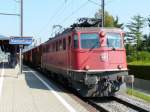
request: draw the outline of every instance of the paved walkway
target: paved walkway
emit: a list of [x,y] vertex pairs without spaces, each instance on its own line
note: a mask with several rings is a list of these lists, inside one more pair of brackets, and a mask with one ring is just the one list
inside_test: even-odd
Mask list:
[[0,88],[0,91],[1,91],[0,96],[0,112],[87,112],[87,111],[80,103],[76,101],[66,93],[62,91],[45,78],[43,77],[38,73],[32,70],[27,67],[24,67],[23,74],[17,77],[18,72],[18,69],[12,69],[8,67],[6,63],[4,64],[5,68],[6,69],[1,68],[3,67],[3,63],[1,63],[0,66],[1,69],[0,70],[1,77],[0,78],[0,87],[2,83],[2,88]]

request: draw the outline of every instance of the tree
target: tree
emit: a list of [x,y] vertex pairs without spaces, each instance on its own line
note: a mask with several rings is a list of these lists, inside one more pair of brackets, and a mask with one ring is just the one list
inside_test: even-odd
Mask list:
[[128,29],[127,35],[128,37],[132,37],[133,39],[137,40],[137,50],[141,50],[142,38],[143,35],[142,32],[143,34],[142,30],[145,24],[145,20],[142,16],[138,15],[137,15],[133,17],[131,22],[126,25],[126,26]]
[[[119,24],[119,18],[117,17],[115,18],[106,11],[105,12],[105,16],[104,27],[112,27],[123,28],[123,24]],[[99,11],[95,13],[95,18],[99,19],[102,18],[102,11],[101,10],[97,10]]]
[[143,36],[144,40],[142,43],[142,45],[144,49],[144,50],[149,51],[150,51],[150,33],[149,35],[147,34],[146,34]]
[[147,19],[148,25],[149,29],[150,27],[150,15]]
[[147,41],[146,39],[147,44],[147,48],[149,49],[146,49],[150,51],[150,15],[147,19],[147,21],[149,29],[149,35],[146,35],[147,39],[146,37]]

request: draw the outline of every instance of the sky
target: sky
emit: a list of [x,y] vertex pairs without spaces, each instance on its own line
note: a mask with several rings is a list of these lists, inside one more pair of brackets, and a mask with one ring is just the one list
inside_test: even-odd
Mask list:
[[[90,0],[96,2],[94,3],[93,3],[87,0],[36,0],[24,0],[24,36],[31,36],[34,38],[43,42],[47,40],[51,35],[53,31],[52,30],[53,25],[57,25],[59,24],[63,26],[64,28],[68,27],[75,22],[78,18],[85,17],[94,17],[95,12],[99,9],[100,9],[101,0]],[[114,16],[118,16],[120,22],[126,24],[130,22],[132,17],[135,15],[139,14],[144,17],[148,17],[150,14],[150,0],[105,0],[105,10],[107,10],[110,14]],[[19,17],[15,16],[6,16],[0,15],[0,35],[11,36],[18,36],[20,35],[19,24],[20,22]],[[18,0],[0,0],[0,13],[19,13],[20,9],[19,2],[15,2]]]

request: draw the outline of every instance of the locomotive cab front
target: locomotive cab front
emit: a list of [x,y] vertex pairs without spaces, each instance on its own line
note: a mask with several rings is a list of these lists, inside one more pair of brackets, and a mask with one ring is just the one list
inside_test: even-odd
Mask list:
[[[120,29],[106,29],[100,28],[96,30],[81,29],[76,32],[74,36],[74,50],[73,54],[74,62],[73,60],[74,73],[72,73],[77,81],[82,80],[83,80],[86,87],[87,92],[84,91],[79,89],[81,94],[88,96],[94,96],[92,95],[99,96],[109,96],[120,90],[120,87],[123,85],[125,89],[125,85],[123,83],[122,78],[123,76],[128,75],[127,69],[126,56],[126,52],[124,47],[123,38],[123,31]],[[92,87],[92,89],[89,88]]]
[[123,32],[120,30],[103,30],[105,29],[98,31],[87,32],[81,31],[83,32],[78,32],[78,34],[75,34],[74,39],[74,43],[75,55],[74,60],[75,58],[74,65],[74,69],[82,71],[94,72],[107,71],[112,71],[127,70],[126,58],[126,54],[123,42],[123,35],[122,37]]

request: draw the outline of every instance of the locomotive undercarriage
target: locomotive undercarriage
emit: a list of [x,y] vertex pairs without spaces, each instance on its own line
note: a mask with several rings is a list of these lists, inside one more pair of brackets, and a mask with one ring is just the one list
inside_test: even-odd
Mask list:
[[58,69],[51,66],[47,66],[44,71],[46,70],[50,71],[50,74],[54,76],[56,77],[54,78],[67,85],[73,88],[78,91],[79,94],[84,97],[97,97],[112,96],[116,93],[121,92],[125,92],[126,88],[126,85],[122,79],[122,76],[127,76],[128,74],[128,72],[126,71],[119,71],[95,72],[83,72],[69,71]]
[[84,97],[98,97],[109,96],[113,96],[115,93],[125,91],[126,87],[126,86],[122,79],[122,76],[128,75],[128,72],[126,71],[111,71],[109,72],[93,73],[85,73],[71,72],[70,74],[71,82],[70,82],[75,89]]

